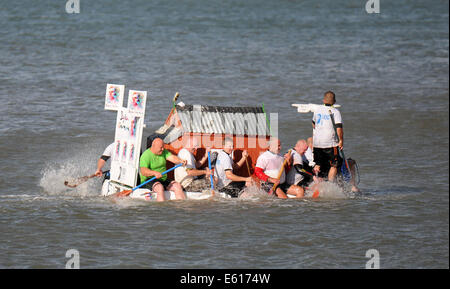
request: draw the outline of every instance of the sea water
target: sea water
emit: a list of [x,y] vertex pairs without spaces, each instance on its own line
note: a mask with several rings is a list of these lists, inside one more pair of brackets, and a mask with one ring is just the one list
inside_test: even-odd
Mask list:
[[[0,1],[0,170],[0,268],[65,268],[68,250],[75,249],[80,253],[80,268],[366,268],[368,250],[378,250],[380,268],[449,268],[449,227],[449,64],[448,1],[380,1],[380,13],[367,14],[365,7],[366,1],[146,1],[80,1],[80,13],[67,14],[64,1]],[[184,103],[227,106],[265,106],[268,113],[278,113],[278,132],[285,152],[299,139],[312,136],[311,114],[298,114],[291,103],[320,103],[324,91],[334,90],[343,118],[346,155],[359,163],[361,195],[341,195],[331,188],[332,197],[282,200],[264,197],[248,200],[214,198],[210,200],[155,203],[127,200],[116,202],[100,197],[101,179],[94,178],[72,190],[64,186],[64,180],[94,174],[99,156],[114,139],[115,112],[103,110],[106,83],[125,84],[127,89],[146,90],[148,94],[145,137],[162,125],[170,110],[172,97],[178,90]]]

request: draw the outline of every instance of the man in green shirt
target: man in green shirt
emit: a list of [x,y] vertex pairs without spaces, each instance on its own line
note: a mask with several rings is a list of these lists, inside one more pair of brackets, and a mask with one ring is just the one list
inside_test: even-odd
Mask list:
[[143,153],[140,159],[140,177],[141,183],[154,176],[157,178],[143,186],[157,193],[157,201],[165,201],[164,190],[174,191],[176,199],[187,199],[180,184],[167,178],[167,175],[162,175],[163,172],[167,170],[166,165],[167,160],[175,164],[182,163],[186,166],[186,161],[179,158],[175,155],[171,154],[168,150],[164,149],[164,141],[160,138],[154,139],[150,148]]

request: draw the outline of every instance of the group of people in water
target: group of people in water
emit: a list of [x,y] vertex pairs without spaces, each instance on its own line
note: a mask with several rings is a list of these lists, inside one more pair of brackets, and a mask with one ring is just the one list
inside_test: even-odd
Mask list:
[[[340,168],[344,161],[339,151],[343,149],[343,130],[341,114],[333,105],[336,101],[335,94],[328,90],[324,95],[323,101],[324,105],[315,110],[312,120],[313,132],[313,137],[298,140],[294,148],[284,155],[280,154],[282,148],[280,139],[271,137],[268,144],[268,150],[258,156],[253,175],[246,177],[237,175],[236,171],[247,162],[248,152],[244,149],[239,161],[233,162],[233,139],[228,137],[223,140],[222,149],[212,151],[208,147],[203,157],[199,161],[195,157],[200,146],[196,137],[189,138],[184,147],[175,155],[163,147],[165,142],[160,138],[155,138],[148,149],[141,155],[139,167],[140,184],[152,177],[157,177],[143,187],[147,188],[157,193],[157,201],[164,201],[164,190],[173,190],[177,199],[186,199],[185,191],[202,191],[211,187],[211,180],[216,191],[228,194],[232,197],[239,197],[246,187],[255,186],[268,193],[284,199],[291,195],[297,198],[304,198],[306,189],[311,189],[325,179],[331,182],[336,181]],[[113,156],[114,144],[110,144],[106,149],[97,163],[96,175],[101,176],[103,167],[108,159]],[[167,170],[167,161],[176,164],[184,164],[174,170],[174,180],[170,180],[166,174],[161,174]],[[210,170],[207,166],[203,168],[208,159],[208,155],[212,155],[214,169]],[[353,177],[350,181],[353,191],[359,191]],[[350,171],[354,173],[354,162],[346,162]]]

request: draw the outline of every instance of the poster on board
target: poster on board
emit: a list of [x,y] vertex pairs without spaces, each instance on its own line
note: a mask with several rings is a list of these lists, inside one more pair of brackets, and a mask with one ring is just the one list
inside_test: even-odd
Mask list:
[[129,111],[134,113],[142,117],[145,115],[146,100],[147,96],[147,91],[143,91],[129,90],[128,103],[127,107]]
[[124,95],[125,87],[124,85],[108,84],[107,83],[105,98],[105,110],[114,110],[116,111],[123,106]]

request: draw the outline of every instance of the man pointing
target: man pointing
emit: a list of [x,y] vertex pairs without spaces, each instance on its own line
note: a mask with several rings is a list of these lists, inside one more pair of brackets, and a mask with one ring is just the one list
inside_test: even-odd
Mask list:
[[[328,181],[333,181],[337,174],[337,169],[342,165],[343,159],[340,157],[338,147],[343,150],[343,131],[342,118],[339,110],[332,106],[336,103],[335,94],[331,91],[327,91],[324,95],[323,102],[324,106],[319,106],[315,111],[312,119],[313,133],[313,150],[314,160],[316,164],[315,169],[320,171],[319,176],[324,177],[328,177]],[[335,132],[334,126],[335,125],[337,133],[337,139]],[[334,119],[334,124],[330,115],[330,112]]]

